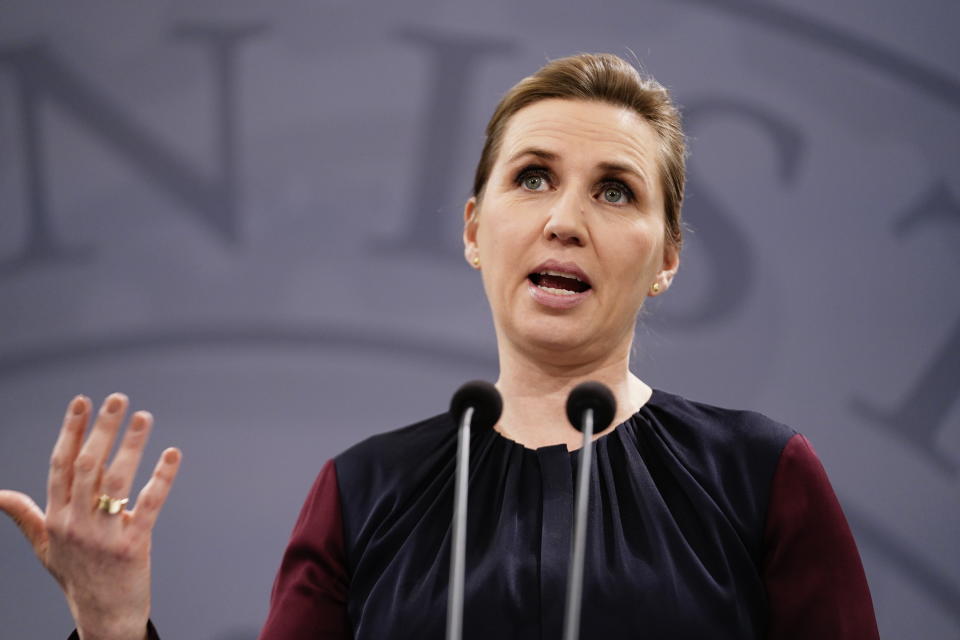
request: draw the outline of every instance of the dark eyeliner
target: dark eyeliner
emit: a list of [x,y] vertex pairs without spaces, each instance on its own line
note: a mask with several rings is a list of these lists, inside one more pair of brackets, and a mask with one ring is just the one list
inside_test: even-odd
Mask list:
[[636,201],[636,197],[632,189],[623,181],[616,179],[606,179],[600,183],[600,193],[602,193],[606,188],[611,187],[617,188],[623,192],[627,198],[627,201],[631,203]]
[[524,178],[530,175],[537,175],[549,182],[550,180],[550,174],[548,169],[541,165],[535,165],[531,164],[526,166],[519,170],[514,179],[514,183],[519,186],[521,185]]

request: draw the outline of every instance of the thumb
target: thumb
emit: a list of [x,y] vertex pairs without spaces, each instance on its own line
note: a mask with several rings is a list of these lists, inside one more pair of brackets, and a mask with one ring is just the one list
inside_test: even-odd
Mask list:
[[5,490],[0,490],[0,510],[10,516],[32,546],[37,555],[42,558],[42,552],[46,545],[47,538],[44,514],[33,500],[28,496],[20,492]]

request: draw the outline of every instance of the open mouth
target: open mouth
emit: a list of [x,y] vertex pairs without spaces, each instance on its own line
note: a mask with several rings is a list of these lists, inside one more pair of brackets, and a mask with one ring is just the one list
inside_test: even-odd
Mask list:
[[547,292],[556,295],[574,295],[588,291],[591,287],[588,283],[571,274],[548,270],[528,274],[528,278],[533,284]]

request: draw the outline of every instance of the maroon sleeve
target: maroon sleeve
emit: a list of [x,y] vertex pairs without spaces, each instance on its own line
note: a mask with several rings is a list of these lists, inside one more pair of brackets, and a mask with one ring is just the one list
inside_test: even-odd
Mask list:
[[335,466],[332,460],[326,463],[317,478],[300,513],[274,583],[269,614],[259,640],[348,640],[352,637],[347,612],[348,577],[346,571],[340,502]]
[[816,639],[821,640],[879,640],[873,605],[858,550],[843,513],[822,465],[808,440],[799,434],[790,439],[781,454],[772,484],[764,536],[765,553],[762,570],[771,609],[767,640]]

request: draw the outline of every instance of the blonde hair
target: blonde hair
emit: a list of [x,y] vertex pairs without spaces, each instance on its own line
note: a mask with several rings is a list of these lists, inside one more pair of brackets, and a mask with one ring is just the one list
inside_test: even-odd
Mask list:
[[613,54],[580,54],[551,61],[532,75],[521,80],[508,91],[498,104],[487,126],[484,146],[475,173],[473,195],[480,200],[501,145],[503,136],[510,118],[523,108],[541,100],[556,98],[580,100],[594,100],[632,109],[652,126],[661,142],[658,166],[665,203],[666,239],[678,252],[682,243],[681,207],[684,193],[686,147],[679,111],[672,101],[667,90],[653,78],[642,74],[628,62]]

